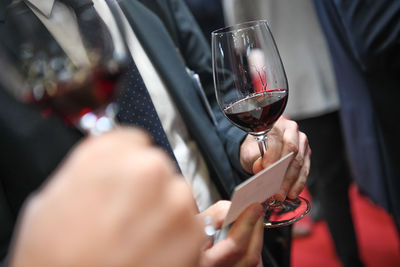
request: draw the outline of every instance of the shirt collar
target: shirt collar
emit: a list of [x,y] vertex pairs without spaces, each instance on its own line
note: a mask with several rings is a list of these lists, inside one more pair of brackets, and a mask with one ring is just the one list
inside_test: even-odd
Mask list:
[[30,4],[48,18],[50,17],[55,1],[56,0],[25,0],[26,2]]

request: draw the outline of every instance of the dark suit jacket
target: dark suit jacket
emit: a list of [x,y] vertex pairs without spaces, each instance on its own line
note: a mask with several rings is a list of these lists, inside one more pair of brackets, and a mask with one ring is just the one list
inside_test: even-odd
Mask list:
[[341,114],[350,158],[356,181],[360,187],[364,191],[377,203],[393,214],[399,231],[400,231],[400,158],[399,154],[400,144],[400,125],[397,117],[400,113],[397,108],[400,90],[400,2],[388,0],[375,1],[371,0],[355,0],[351,1],[337,0],[315,0],[314,2],[332,54],[332,60],[336,73],[341,103]]
[[225,22],[223,8],[221,0],[185,0],[186,3],[196,19],[204,35],[211,45],[211,32],[217,29],[225,26]]

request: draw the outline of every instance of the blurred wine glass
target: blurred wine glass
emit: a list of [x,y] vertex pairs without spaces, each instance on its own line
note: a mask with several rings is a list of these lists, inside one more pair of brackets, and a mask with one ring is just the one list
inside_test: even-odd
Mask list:
[[98,15],[92,4],[80,9],[68,5],[68,0],[64,0],[65,4],[56,1],[52,10],[54,16],[70,14],[73,19],[71,25],[76,28],[75,34],[69,35],[71,31],[64,33],[43,20],[36,9],[23,1],[15,1],[8,6],[6,25],[12,39],[6,48],[23,81],[24,86],[13,93],[19,100],[30,103],[35,102],[42,106],[44,110],[56,113],[64,118],[66,122],[72,124],[85,133],[98,134],[110,130],[115,127],[115,117],[117,110],[117,105],[113,102],[118,78],[127,65],[127,50],[122,32],[123,28],[116,7],[108,1],[103,1],[103,9],[107,11],[106,15],[113,20],[117,27],[109,28]]
[[[267,134],[281,115],[285,109],[289,93],[287,80],[283,65],[275,42],[266,21],[252,21],[212,31],[212,49],[214,82],[217,101],[224,115],[235,125],[255,137],[258,142],[261,158],[267,149]],[[275,227],[288,225],[304,217],[310,210],[310,204],[306,199],[299,197],[294,200],[288,199],[279,202],[273,198],[268,199],[264,204],[265,210],[264,227]]]

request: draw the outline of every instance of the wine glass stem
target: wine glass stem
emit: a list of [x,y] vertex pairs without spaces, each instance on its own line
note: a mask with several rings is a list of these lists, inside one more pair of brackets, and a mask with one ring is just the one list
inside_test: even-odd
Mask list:
[[265,151],[267,151],[267,137],[266,135],[262,135],[260,136],[256,136],[256,140],[257,140],[261,156],[262,158],[263,156]]

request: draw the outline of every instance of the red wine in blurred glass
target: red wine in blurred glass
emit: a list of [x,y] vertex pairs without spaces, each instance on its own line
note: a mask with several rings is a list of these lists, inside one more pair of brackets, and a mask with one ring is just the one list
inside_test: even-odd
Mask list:
[[32,94],[29,97],[29,102],[36,102],[51,110],[65,118],[68,122],[73,124],[86,113],[101,110],[113,101],[115,91],[121,72],[117,71],[111,73],[98,68],[91,71],[93,72],[80,73],[78,81],[68,81],[55,83],[47,85],[41,97],[39,97]]
[[79,12],[69,18],[60,13],[60,23],[71,19],[75,21],[76,33],[81,36],[73,40],[75,46],[69,45],[71,40],[67,40],[62,31],[56,30],[29,12],[25,12],[26,7],[23,1],[15,1],[7,7],[7,24],[4,28],[13,38],[14,47],[7,49],[7,53],[11,55],[11,63],[16,69],[23,84],[22,89],[15,89],[13,94],[20,101],[41,104],[44,116],[55,113],[86,134],[100,134],[114,128],[116,124],[115,117],[118,106],[113,102],[117,83],[121,74],[127,66],[129,52],[126,45],[125,32],[117,4],[112,1],[104,1],[102,9],[111,11],[112,20],[107,20],[107,26],[101,18],[102,12]]
[[252,94],[245,98],[226,106],[223,110],[227,117],[236,125],[247,132],[256,133],[263,133],[271,128],[276,120],[277,120],[284,110],[287,102],[287,91],[283,89],[275,89],[260,93]]

